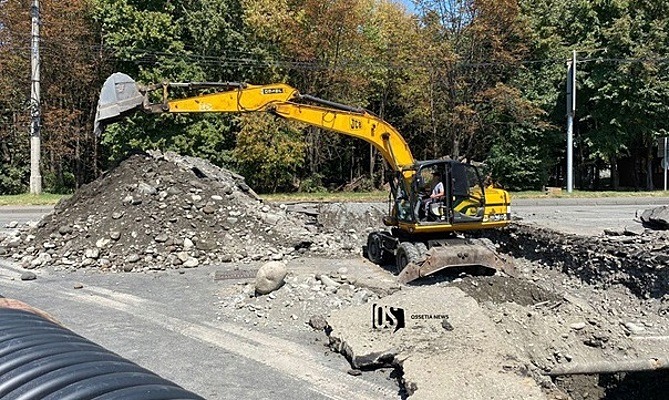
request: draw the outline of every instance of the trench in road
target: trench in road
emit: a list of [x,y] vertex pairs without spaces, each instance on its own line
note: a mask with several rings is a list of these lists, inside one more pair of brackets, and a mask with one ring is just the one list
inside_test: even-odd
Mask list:
[[[268,366],[289,377],[305,382],[312,391],[328,398],[337,399],[378,399],[399,398],[398,392],[374,384],[349,375],[344,372],[324,366],[314,357],[311,350],[296,343],[259,332],[242,328],[233,324],[219,322],[215,324],[207,323],[195,323],[165,314],[165,304],[130,294],[114,291],[100,287],[86,285],[85,288],[73,291],[50,288],[52,295],[66,297],[76,302],[86,303],[119,311],[144,320],[161,328],[204,343]],[[20,273],[19,269],[1,265],[3,272]],[[9,281],[18,285],[19,281]]]

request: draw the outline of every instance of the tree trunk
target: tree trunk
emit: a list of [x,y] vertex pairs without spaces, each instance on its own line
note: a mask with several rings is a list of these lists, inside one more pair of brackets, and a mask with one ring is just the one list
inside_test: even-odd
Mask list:
[[374,170],[374,166],[375,150],[373,145],[369,143],[369,176],[372,183],[375,187]]
[[653,150],[653,142],[648,142],[646,149],[646,178],[647,190],[651,191],[654,190],[653,173],[653,169],[652,167],[654,155]]
[[460,143],[457,137],[453,139],[452,147],[452,151],[453,153],[452,158],[457,160],[460,154]]
[[616,191],[619,189],[619,177],[618,162],[617,155],[612,155],[614,156],[611,156],[610,164],[611,174],[611,185],[613,190]]
[[318,134],[315,132],[316,128],[310,126],[308,135],[309,139],[309,168],[312,175],[316,174],[318,170],[317,162],[318,154]]

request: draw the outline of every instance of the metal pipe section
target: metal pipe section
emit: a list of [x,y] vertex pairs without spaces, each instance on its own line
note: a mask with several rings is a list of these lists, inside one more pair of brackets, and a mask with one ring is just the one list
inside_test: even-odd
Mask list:
[[127,400],[131,399],[152,400],[183,399],[203,400],[203,398],[121,357],[53,322],[41,316],[26,310],[0,307],[0,400],[29,400],[33,399],[54,400],[82,400],[86,399]]

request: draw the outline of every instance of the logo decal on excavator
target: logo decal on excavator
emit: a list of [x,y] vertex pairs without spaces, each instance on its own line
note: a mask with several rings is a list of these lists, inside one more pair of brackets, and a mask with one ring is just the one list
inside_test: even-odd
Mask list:
[[352,118],[350,122],[350,128],[353,130],[361,129],[362,127],[362,123],[360,120],[353,118]]
[[261,90],[264,95],[279,94],[284,93],[284,89],[282,88],[266,88]]

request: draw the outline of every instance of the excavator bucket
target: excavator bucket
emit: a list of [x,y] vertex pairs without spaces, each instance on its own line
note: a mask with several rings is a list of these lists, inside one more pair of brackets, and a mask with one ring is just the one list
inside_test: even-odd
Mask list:
[[131,78],[127,75],[122,73],[113,73],[105,82],[102,88],[97,108],[96,116],[94,124],[94,133],[99,136],[103,131],[105,126],[128,112],[139,108],[143,105],[145,97],[140,91],[138,84]]
[[399,274],[398,279],[401,283],[405,284],[420,278],[432,275],[436,273],[450,268],[475,267],[482,267],[496,271],[501,271],[511,276],[515,276],[516,273],[512,263],[501,256],[493,249],[483,244],[465,243],[460,244],[449,244],[445,246],[433,247],[429,249],[421,259],[409,263]]

